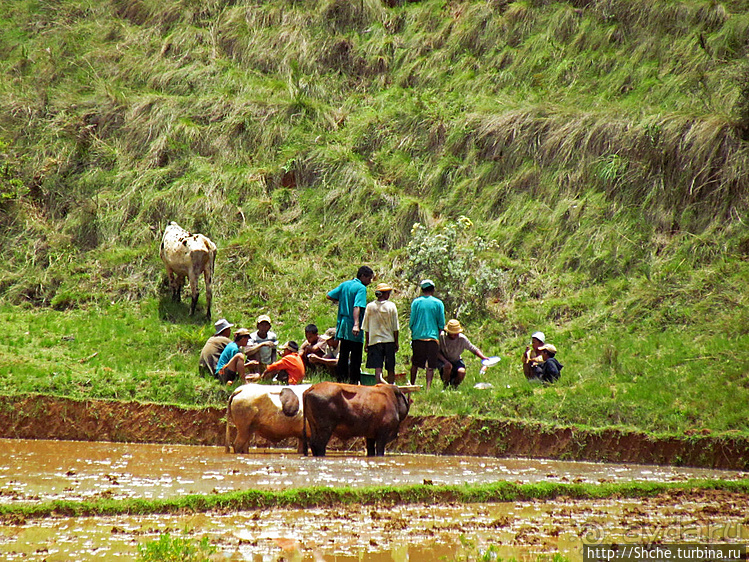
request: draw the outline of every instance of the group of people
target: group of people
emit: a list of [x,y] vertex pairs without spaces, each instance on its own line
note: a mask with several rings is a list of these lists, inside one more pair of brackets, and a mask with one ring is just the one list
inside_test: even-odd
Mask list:
[[[395,383],[396,354],[399,350],[400,330],[397,307],[390,299],[393,289],[388,283],[379,283],[375,288],[375,300],[367,304],[366,290],[374,278],[374,271],[369,266],[361,266],[355,278],[344,282],[326,294],[327,298],[338,305],[338,310],[335,336],[340,342],[340,351],[335,375],[339,382],[360,383],[363,354],[367,354],[366,368],[373,369],[377,383]],[[426,369],[426,390],[431,387],[435,369],[439,369],[443,383],[447,386],[458,386],[465,377],[466,370],[461,358],[461,352],[467,349],[482,359],[487,358],[480,349],[473,345],[463,333],[463,329],[458,320],[454,319],[445,324],[445,311],[443,302],[435,296],[435,284],[431,279],[420,281],[421,294],[412,301],[409,325],[411,336],[411,356],[410,384],[415,384],[419,369]],[[383,376],[383,371],[387,372],[387,381]]]
[[523,364],[523,370],[527,380],[534,382],[541,382],[546,384],[550,384],[555,382],[559,379],[561,370],[563,366],[555,357],[557,351],[556,347],[552,344],[545,342],[545,336],[543,332],[534,332],[531,337],[531,344],[527,346],[522,358]]
[[338,341],[335,337],[335,330],[331,328],[321,336],[316,325],[310,323],[305,329],[305,341],[300,345],[292,339],[279,346],[277,335],[271,329],[271,318],[267,315],[260,315],[257,320],[256,331],[252,332],[245,328],[238,328],[231,339],[231,329],[235,326],[223,318],[215,322],[215,333],[207,341],[202,349],[199,364],[200,371],[213,376],[225,384],[231,385],[238,380],[240,383],[274,379],[287,384],[297,384],[301,383],[307,371],[317,367],[329,370],[335,369],[338,359]]
[[[317,370],[333,375],[337,381],[360,385],[363,356],[367,353],[366,368],[373,369],[377,383],[395,383],[396,354],[399,350],[400,329],[397,307],[390,299],[393,287],[386,283],[379,283],[375,288],[375,299],[367,304],[367,288],[375,278],[371,267],[361,266],[354,279],[345,281],[327,293],[327,298],[338,305],[336,325],[320,335],[316,324],[309,324],[305,329],[305,341],[300,345],[291,339],[279,347],[277,335],[271,331],[271,321],[268,315],[259,315],[255,333],[241,327],[231,336],[232,324],[223,318],[215,323],[216,332],[206,343],[201,353],[200,368],[226,384],[274,379],[289,384],[300,384],[308,371]],[[484,361],[489,358],[465,336],[460,322],[454,318],[445,323],[445,310],[443,302],[435,296],[435,283],[428,278],[419,283],[421,294],[412,301],[409,325],[411,336],[410,384],[415,385],[419,369],[425,369],[426,390],[430,390],[436,369],[446,388],[460,386],[466,375],[466,366],[461,357],[463,351],[469,351]],[[523,356],[523,367],[527,379],[555,382],[562,367],[554,357],[556,350],[552,344],[545,344],[544,334],[537,331]]]

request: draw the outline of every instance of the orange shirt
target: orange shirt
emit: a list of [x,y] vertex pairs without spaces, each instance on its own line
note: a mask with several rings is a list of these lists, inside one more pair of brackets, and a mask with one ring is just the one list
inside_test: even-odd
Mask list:
[[305,374],[305,369],[303,361],[301,357],[298,353],[291,353],[284,356],[279,360],[267,367],[268,370],[274,372],[285,370],[288,375],[288,384],[295,385],[301,383]]

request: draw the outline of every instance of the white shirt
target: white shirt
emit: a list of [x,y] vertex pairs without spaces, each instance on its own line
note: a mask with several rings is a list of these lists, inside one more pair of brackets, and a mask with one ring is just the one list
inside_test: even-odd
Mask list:
[[381,301],[376,300],[369,303],[366,308],[362,328],[368,335],[368,344],[373,345],[381,343],[395,342],[394,332],[399,330],[399,321],[395,304],[388,300]]

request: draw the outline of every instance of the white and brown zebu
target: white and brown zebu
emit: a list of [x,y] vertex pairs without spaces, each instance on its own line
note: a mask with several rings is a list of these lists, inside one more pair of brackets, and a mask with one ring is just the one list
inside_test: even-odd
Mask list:
[[234,453],[247,453],[249,449],[249,442],[252,435],[256,434],[274,443],[290,437],[299,438],[298,451],[303,452],[302,432],[304,425],[302,406],[302,394],[311,385],[292,385],[283,387],[259,384],[245,384],[234,391],[228,401],[225,443],[225,451],[230,453],[230,421],[237,427],[237,434],[233,443]]
[[199,293],[198,280],[201,273],[204,277],[206,289],[206,315],[210,320],[211,314],[212,292],[212,280],[217,249],[214,243],[208,238],[201,234],[192,234],[184,229],[174,222],[170,222],[164,233],[160,249],[160,256],[166,267],[173,300],[179,302],[181,298],[182,289],[185,283],[185,276],[189,280],[192,298],[190,310],[190,315],[194,314],[197,305]]

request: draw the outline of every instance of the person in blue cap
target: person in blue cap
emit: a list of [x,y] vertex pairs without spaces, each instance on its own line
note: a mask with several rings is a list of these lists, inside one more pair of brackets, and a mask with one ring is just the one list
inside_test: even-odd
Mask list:
[[411,331],[412,347],[412,363],[410,373],[410,384],[415,385],[417,373],[420,368],[426,368],[426,390],[430,389],[434,373],[434,369],[438,367],[439,345],[439,337],[441,329],[445,326],[445,311],[443,302],[434,296],[435,290],[434,282],[428,278],[420,282],[421,295],[412,302],[409,326]]

